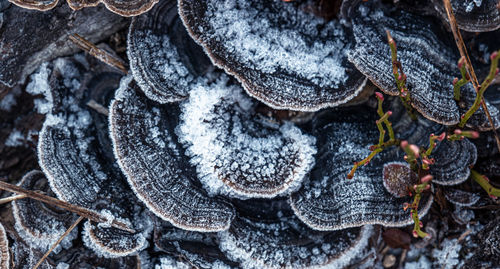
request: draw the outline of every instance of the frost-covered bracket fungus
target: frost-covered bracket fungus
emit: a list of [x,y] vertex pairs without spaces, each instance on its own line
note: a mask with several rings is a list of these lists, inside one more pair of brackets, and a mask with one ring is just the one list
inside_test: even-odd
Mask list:
[[[103,6],[74,13],[65,5],[61,5],[48,12],[41,12],[22,8],[11,5],[0,13],[0,26],[0,46],[1,50],[0,65],[0,83],[8,87],[13,87],[24,82],[28,75],[34,72],[36,68],[46,61],[76,52],[78,48],[68,39],[69,35],[76,32],[85,37],[92,42],[97,42],[104,39],[127,25],[127,20],[119,16],[109,13]],[[50,21],[50,26],[45,25]]]
[[[399,95],[392,71],[391,55],[387,39],[386,30],[389,30],[396,43],[398,52],[398,59],[401,63],[407,78],[407,84],[411,100],[411,105],[425,117],[442,124],[453,125],[458,123],[461,115],[465,110],[459,107],[453,97],[453,79],[460,74],[456,64],[460,57],[455,53],[456,49],[449,44],[443,43],[443,36],[451,36],[447,33],[439,33],[439,26],[427,19],[401,10],[392,10],[378,3],[370,2],[361,4],[356,8],[352,8],[351,17],[356,44],[348,56],[349,60],[376,85],[383,91],[390,95]],[[466,109],[471,106],[475,97],[475,93],[470,83],[461,88]],[[471,120],[469,126],[484,129],[489,125],[481,109],[473,115],[477,120]],[[499,113],[496,108],[489,106],[493,119],[498,122]]]
[[203,84],[194,87],[188,100],[181,105],[182,112],[178,129],[179,140],[187,146],[187,153],[191,158],[191,162],[197,167],[198,177],[209,193],[219,193],[242,198],[271,198],[277,195],[284,195],[298,189],[302,181],[314,164],[315,141],[313,137],[303,134],[301,130],[290,122],[280,124],[268,122],[264,118],[260,119],[254,110],[257,103],[247,96],[238,85],[232,85],[224,75],[211,85]]
[[350,37],[338,20],[326,21],[304,11],[304,3],[276,0],[271,1],[263,0],[250,1],[242,0],[233,1],[215,0],[179,0],[179,12],[184,23],[192,37],[203,46],[213,63],[238,79],[249,94],[273,108],[306,111],[316,111],[322,108],[346,103],[360,92],[367,79],[347,61],[346,52],[350,47]]
[[0,269],[6,269],[10,268],[10,255],[9,244],[6,232],[1,222],[0,224]]
[[[380,224],[386,226],[403,226],[413,223],[410,214],[402,209],[402,205],[406,202],[411,203],[411,197],[398,198],[387,191],[383,183],[383,168],[385,163],[404,162],[403,157],[400,149],[394,148],[392,150],[379,153],[369,164],[358,169],[352,179],[346,178],[354,163],[363,159],[370,154],[369,147],[378,139],[378,131],[374,125],[375,119],[372,112],[359,107],[355,110],[335,111],[318,118],[313,133],[317,138],[318,152],[315,166],[310,173],[310,182],[306,184],[297,192],[291,195],[290,202],[293,210],[299,218],[313,229],[322,230],[338,230],[370,224]],[[422,216],[426,214],[433,200],[431,195],[425,192],[420,203],[419,212]]]
[[[471,32],[483,32],[492,31],[500,28],[500,9],[498,0],[452,0],[451,4],[455,18],[459,28]],[[433,0],[434,6],[438,13],[446,20],[449,20],[443,4],[442,0]]]
[[[238,263],[229,259],[219,248],[219,238],[217,233],[212,233],[189,231],[180,229],[173,226],[167,222],[159,219],[155,224],[154,233],[153,237],[154,241],[154,246],[163,253],[167,254],[159,256],[158,263],[163,265],[170,264],[177,264],[171,260],[191,265],[187,267],[208,268],[238,268]],[[182,266],[172,266],[175,268],[182,268]],[[178,257],[182,257],[181,261]]]
[[[82,83],[86,66],[84,59],[60,58],[50,65],[43,64],[38,73],[33,75],[33,87],[46,87],[50,94],[53,107],[47,116],[39,136],[38,153],[39,163],[48,180],[52,189],[59,199],[100,212],[108,218],[109,223],[97,224],[89,221],[85,223],[83,239],[86,245],[101,255],[114,257],[130,255],[146,246],[146,237],[150,229],[148,219],[135,196],[129,188],[125,179],[114,164],[115,160],[107,158],[105,152],[112,152],[112,148],[106,147],[110,142],[99,140],[108,137],[96,135],[99,131],[95,126],[95,117],[101,117],[107,119],[105,115],[90,112],[83,104],[85,96],[90,90]],[[128,224],[136,232],[132,233],[108,226],[115,218]]]
[[457,206],[471,206],[475,204],[479,201],[480,197],[478,194],[461,190],[460,189],[450,188],[445,188],[443,189],[446,200]]
[[[32,246],[43,252],[47,251],[76,220],[77,216],[69,212],[43,203],[32,199],[21,199],[12,202],[13,214],[15,221],[15,228],[19,235]],[[41,171],[34,170],[26,174],[18,185],[24,189],[36,191],[45,191],[50,190],[44,175]],[[71,241],[77,237],[77,230],[73,230],[69,235],[65,237],[61,243],[63,247],[67,248],[71,245]]]
[[372,227],[368,225],[360,228],[352,228],[326,232],[313,230],[299,220],[295,215],[285,200],[262,201],[252,200],[252,202],[260,205],[257,209],[252,207],[244,208],[238,207],[238,215],[228,231],[219,232],[221,250],[231,259],[240,262],[240,266],[244,268],[315,268],[319,267],[336,268],[343,268],[351,262],[368,246],[368,240],[372,234]]
[[477,157],[477,150],[474,144],[467,139],[456,141],[443,140],[436,148],[434,152],[430,157],[435,159],[435,163],[431,165],[429,171],[434,177],[432,182],[441,185],[456,185],[468,180],[470,173],[470,168],[476,163]]
[[175,104],[159,105],[137,92],[135,84],[130,76],[122,80],[120,87],[116,92],[115,98],[110,107],[109,120],[115,155],[120,166],[137,196],[143,201],[150,210],[163,219],[182,229],[207,232],[227,230],[234,216],[234,210],[232,206],[221,199],[209,197],[203,190],[195,185],[196,173],[187,160],[174,132],[178,119],[179,111]]
[[177,2],[173,0],[164,0],[159,3],[148,13],[133,19],[128,34],[127,51],[131,70],[135,80],[147,97],[158,102],[163,103],[179,101],[187,98],[189,92],[195,82],[200,80],[201,76],[214,69],[213,66],[201,47],[192,40],[179,17],[177,10]]
[[[107,9],[119,15],[128,17],[131,16],[136,16],[146,12],[150,10],[159,0],[67,0],[69,7],[74,10],[78,10],[87,7],[95,7],[101,3],[105,5]],[[29,9],[33,9],[41,11],[46,11],[51,9],[57,6],[59,0],[8,0],[11,2],[21,7]]]

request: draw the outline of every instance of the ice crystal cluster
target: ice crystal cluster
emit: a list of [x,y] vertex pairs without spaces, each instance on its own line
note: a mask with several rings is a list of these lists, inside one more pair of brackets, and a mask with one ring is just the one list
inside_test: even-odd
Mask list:
[[[399,144],[387,148],[357,170],[352,179],[346,178],[354,164],[369,156],[378,138],[375,87],[387,95],[384,103],[397,139],[427,149],[431,135],[450,131],[474,100],[476,94],[470,84],[463,87],[460,103],[454,100],[452,79],[461,74],[455,64],[460,57],[445,26],[446,16],[439,1],[401,1],[398,5],[374,1],[333,0],[335,10],[328,10],[320,0],[120,0],[68,0],[69,7],[78,11],[71,11],[63,1],[0,0],[0,87],[12,90],[0,102],[1,111],[12,111],[22,90],[34,96],[34,109],[46,118],[36,138],[39,170],[28,172],[18,184],[23,189],[38,191],[94,212],[107,221],[83,220],[41,264],[41,268],[195,268],[288,268],[368,266],[381,266],[372,250],[380,243],[379,232],[387,227],[404,227],[414,223],[413,216],[402,208],[413,201],[411,194],[420,177],[413,170]],[[22,199],[12,202],[13,225],[0,226],[0,268],[31,268],[78,217],[74,214],[34,200]],[[433,187],[419,195],[418,214],[423,220],[435,200],[436,188],[459,210],[479,202],[479,196],[461,189],[481,155],[473,142],[463,139],[438,142],[430,156]],[[498,9],[489,0],[477,1],[455,1],[458,25],[467,31],[484,31],[498,38]],[[128,75],[83,53],[65,39],[74,31],[95,43],[126,36],[126,51],[112,57],[126,57]],[[386,29],[397,42],[399,58],[407,76],[411,105],[418,115],[412,119],[395,95],[400,95],[394,80]],[[450,266],[459,263],[461,247],[450,249],[453,239],[432,253],[440,259],[435,264]],[[481,108],[468,123],[468,128],[481,131],[492,130]],[[495,125],[500,127],[499,94],[484,100]],[[4,144],[9,147],[23,146],[28,138],[15,129]],[[494,38],[477,39],[482,49],[495,49]],[[414,11],[414,6],[426,9],[426,16]],[[495,141],[485,141],[481,147],[491,148]],[[115,14],[137,17],[126,20]],[[327,19],[323,15],[330,12],[336,15]],[[95,56],[97,46],[88,50]],[[50,28],[43,20],[52,19]],[[128,228],[115,226],[118,221]]]

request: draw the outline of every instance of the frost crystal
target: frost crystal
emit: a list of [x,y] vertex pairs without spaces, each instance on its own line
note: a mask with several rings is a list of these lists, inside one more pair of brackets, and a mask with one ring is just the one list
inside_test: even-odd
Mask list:
[[115,155],[120,166],[136,194],[146,205],[153,212],[160,217],[183,229],[202,231],[218,231],[228,229],[234,213],[232,206],[221,200],[209,197],[194,185],[193,172],[184,159],[182,149],[176,142],[174,130],[178,113],[174,105],[160,106],[137,94],[133,88],[129,87],[131,77],[122,80],[121,84],[110,107],[109,120]]
[[303,11],[300,4],[276,0],[271,1],[263,0],[254,1],[212,0],[208,1],[194,0],[181,0],[179,4],[180,14],[191,35],[205,48],[215,65],[224,68],[226,72],[236,76],[250,95],[275,108],[309,111],[315,111],[327,106],[334,106],[346,102],[356,96],[364,82],[362,77],[354,68],[350,67],[345,54],[349,47],[349,39],[345,31],[338,21],[327,22]]
[[435,259],[434,265],[441,268],[450,269],[456,268],[459,263],[459,252],[462,248],[462,244],[458,242],[458,239],[446,239],[442,242],[440,250],[437,248],[433,249],[432,254]]
[[187,154],[192,157],[191,162],[196,165],[200,180],[207,190],[213,194],[219,193],[249,198],[253,197],[267,198],[290,193],[298,188],[306,174],[314,164],[313,156],[316,152],[314,145],[315,139],[302,133],[298,128],[287,122],[279,126],[267,126],[258,120],[253,109],[254,102],[249,98],[236,86],[227,86],[227,79],[219,79],[216,83],[209,85],[199,84],[191,93],[189,100],[182,105],[181,123],[178,129],[179,139],[188,146]]

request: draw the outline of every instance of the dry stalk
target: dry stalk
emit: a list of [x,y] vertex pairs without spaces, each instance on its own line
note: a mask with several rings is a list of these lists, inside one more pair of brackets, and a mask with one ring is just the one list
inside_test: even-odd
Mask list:
[[[459,50],[460,54],[465,60],[465,65],[476,93],[479,94],[480,86],[476,75],[472,65],[466,48],[455,18],[450,1],[451,0],[442,0],[445,7],[451,29],[457,46]],[[495,138],[497,146],[500,152],[500,139],[497,133],[496,128],[490,114],[483,97],[481,99],[481,105],[485,113],[492,128]]]
[[[46,195],[37,192],[24,189],[18,186],[7,183],[3,181],[0,181],[0,189],[3,190],[19,194],[24,195],[28,198],[40,201],[44,203],[50,204],[64,209],[77,214],[90,220],[96,222],[107,222],[108,218],[92,210],[69,203]],[[115,228],[123,230],[131,233],[135,233],[135,230],[132,229],[125,223],[115,219],[113,219],[110,225]]]

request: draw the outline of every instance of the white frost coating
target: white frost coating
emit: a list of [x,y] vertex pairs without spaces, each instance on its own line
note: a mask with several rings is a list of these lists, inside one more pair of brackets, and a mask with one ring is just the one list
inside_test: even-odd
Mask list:
[[[369,240],[373,232],[373,226],[368,225],[361,228],[359,239],[349,246],[343,242],[339,245],[334,241],[322,244],[316,248],[309,250],[305,247],[301,247],[297,246],[296,252],[291,253],[277,242],[267,246],[268,250],[260,250],[254,243],[249,241],[242,242],[237,239],[228,231],[219,232],[220,243],[219,247],[230,259],[241,262],[242,268],[249,269],[272,268],[296,268],[304,265],[296,263],[301,259],[311,259],[310,266],[316,268],[344,268],[366,248]],[[332,259],[328,255],[330,249],[336,247],[346,249],[341,252],[339,256]],[[282,262],[280,265],[275,264],[271,265],[264,262],[267,259]],[[263,252],[261,259],[257,259],[253,256],[256,251]],[[293,257],[285,257],[285,255],[293,255]],[[290,263],[290,259],[295,261]]]
[[155,264],[155,269],[189,269],[193,267],[189,263],[185,262],[177,257],[165,256],[160,258],[160,264]]
[[[169,37],[166,35],[157,36],[151,30],[135,30],[129,37],[129,44],[128,57],[131,63],[130,67],[135,80],[149,99],[162,103],[177,101],[185,99],[187,93],[195,79],[180,59],[177,49],[170,41]],[[131,37],[135,40],[139,40],[142,42],[134,42],[133,47],[130,49]],[[157,44],[161,44],[159,48],[153,46]]]
[[[346,70],[341,66],[345,44],[343,38],[334,38],[345,34],[339,22],[334,20],[326,23],[321,19],[296,8],[293,4],[282,3],[279,10],[265,10],[264,6],[261,1],[231,0],[224,1],[207,1],[207,11],[205,15],[215,31],[212,38],[218,40],[224,40],[223,46],[234,55],[238,57],[237,61],[256,70],[260,70],[265,73],[274,73],[284,69],[299,75],[322,87],[337,87],[347,80]],[[315,37],[332,37],[327,41],[311,40],[303,35]],[[273,27],[278,21],[285,19],[286,26],[282,28]]]
[[13,147],[21,146],[24,144],[25,138],[22,134],[21,132],[16,129],[14,129],[9,135],[7,139],[6,139],[4,143],[6,146]]
[[[41,131],[38,149],[39,164],[49,181],[51,188],[57,196],[59,198],[72,203],[76,203],[80,205],[93,201],[101,188],[101,183],[107,179],[107,175],[103,171],[101,166],[92,152],[91,145],[94,138],[89,136],[85,133],[91,125],[92,120],[89,112],[78,108],[78,112],[69,114],[68,116],[48,114]],[[62,142],[69,148],[61,149]],[[53,141],[55,132],[57,139]],[[76,138],[76,142],[68,141]],[[84,194],[80,193],[85,190]]]
[[[108,235],[103,238],[96,238],[94,233],[96,232],[95,229],[107,229],[108,234],[117,228],[105,228],[114,219],[122,222],[130,226],[130,221],[126,219],[115,217],[109,212],[104,212],[109,223],[101,224],[100,222],[95,228],[88,220],[84,225],[84,229],[82,233],[83,240],[86,246],[94,251],[97,256],[108,258],[114,258],[128,256],[141,251],[148,246],[147,238],[153,228],[152,220],[147,215],[137,216],[134,216],[141,221],[135,221],[136,226],[133,227],[139,232],[135,234],[126,235],[125,232],[118,232],[116,236]],[[103,242],[100,240],[106,240],[107,238],[111,242]],[[106,246],[106,243],[114,246]],[[116,240],[119,236],[119,241]]]
[[458,239],[450,239],[445,238],[443,241],[440,249],[436,248],[432,252],[432,256],[436,259],[434,263],[435,266],[440,268],[449,269],[457,268],[457,266],[459,263],[459,252],[462,247],[462,243],[458,242]]
[[37,95],[42,94],[44,97],[44,99],[38,99],[34,100],[35,107],[37,108],[38,113],[43,114],[50,112],[53,106],[53,99],[51,93],[51,91],[48,80],[51,73],[51,71],[48,67],[48,62],[46,62],[41,65],[37,71],[30,76],[31,80],[26,87],[27,92],[33,95]]
[[215,84],[209,86],[199,84],[191,91],[189,100],[182,105],[181,123],[177,129],[179,140],[188,146],[186,153],[191,157],[191,163],[196,166],[200,181],[211,195],[222,194],[242,198],[269,198],[279,195],[285,195],[299,188],[303,179],[314,164],[315,140],[312,136],[304,135],[299,129],[288,122],[276,129],[266,128],[256,123],[252,118],[253,111],[251,99],[245,96],[239,87],[228,87],[226,79],[219,79]]
[[70,265],[66,263],[62,262],[61,262],[57,264],[56,269],[69,269],[70,267]]
[[21,88],[19,87],[15,87],[6,95],[0,100],[0,110],[1,110],[9,112],[13,106],[15,106],[17,103],[16,99],[21,93]]

